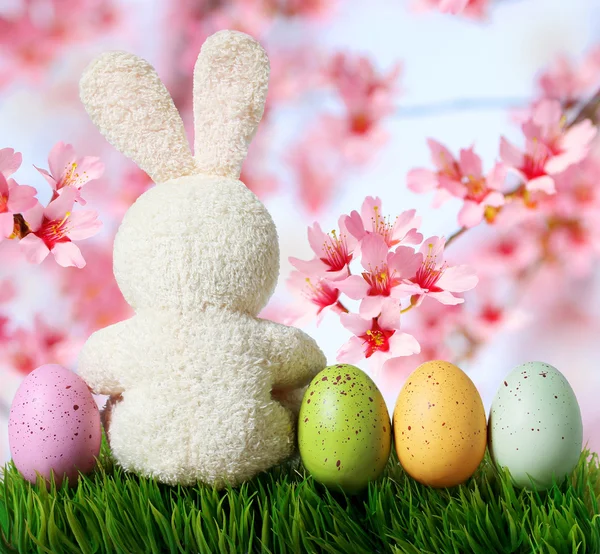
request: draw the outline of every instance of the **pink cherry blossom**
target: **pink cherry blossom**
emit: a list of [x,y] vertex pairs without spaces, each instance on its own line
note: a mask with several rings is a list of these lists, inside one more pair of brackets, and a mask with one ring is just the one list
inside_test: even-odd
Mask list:
[[40,264],[51,251],[57,263],[64,267],[74,266],[80,268],[85,267],[85,261],[79,249],[72,241],[85,239],[97,234],[102,224],[97,218],[97,213],[89,210],[76,212],[72,211],[76,190],[70,187],[45,208],[39,204],[24,214],[25,219],[31,232],[21,239],[20,244],[30,262]]
[[99,158],[90,156],[80,157],[77,156],[72,145],[59,142],[51,149],[48,159],[50,171],[51,172],[35,167],[45,178],[56,193],[60,194],[64,188],[69,187],[75,189],[77,193],[74,199],[84,206],[85,202],[81,197],[80,190],[87,182],[100,178],[104,171],[104,165]]
[[464,227],[469,228],[479,224],[485,216],[489,222],[493,221],[498,208],[504,205],[505,201],[504,195],[500,190],[504,184],[507,167],[503,164],[496,164],[487,176],[483,175],[482,162],[480,157],[474,152],[473,147],[466,149],[461,149],[458,160],[453,156],[447,148],[433,140],[429,138],[428,142],[437,171],[419,168],[410,171],[407,177],[407,187],[416,192],[426,192],[437,188],[437,195],[433,205],[437,207],[452,196],[463,200],[463,205],[458,215],[459,224]]
[[384,75],[379,74],[370,60],[363,56],[353,56],[342,52],[332,57],[325,73],[329,81],[339,94],[348,111],[349,127],[351,132],[359,134],[366,133],[383,118],[395,110],[395,103],[398,92],[398,81],[401,71],[401,64],[396,64]]
[[485,215],[489,212],[488,221],[493,221],[495,212],[494,208],[498,208],[504,205],[505,201],[504,194],[499,190],[504,185],[507,169],[504,164],[497,163],[485,178],[482,174],[481,159],[471,149],[461,149],[460,158],[460,166],[464,176],[460,184],[455,182],[448,183],[453,194],[463,199],[464,203],[458,215],[458,221],[461,226],[468,228],[476,226],[483,220]]
[[420,352],[420,346],[417,340],[411,335],[400,330],[400,308],[393,302],[387,302],[383,307],[380,315],[376,318],[365,319],[356,314],[342,313],[339,318],[343,326],[355,335],[338,350],[337,361],[351,363],[358,363],[362,360],[371,358],[380,367],[390,360],[399,357],[411,355]]
[[587,53],[579,63],[572,60],[565,55],[559,55],[548,69],[540,75],[538,82],[543,94],[547,98],[560,101],[565,108],[569,108],[581,101],[590,93],[592,89],[600,83],[600,47],[596,46]]
[[12,179],[7,179],[1,171],[0,174],[0,241],[11,236],[14,229],[14,215],[25,211],[36,205],[37,201],[35,197],[37,193],[35,188],[24,185],[19,185]]
[[419,168],[409,171],[407,178],[407,187],[414,192],[423,193],[435,190],[437,191],[433,206],[438,207],[445,201],[451,197],[449,190],[461,184],[463,177],[459,161],[444,145],[430,138],[427,141],[431,154],[431,159],[436,169],[434,171],[424,168]]
[[16,296],[16,288],[12,280],[7,278],[0,281],[0,304],[9,302],[11,300]]
[[317,324],[320,324],[328,308],[329,309],[339,313],[343,311],[339,302],[340,291],[332,285],[333,283],[325,279],[318,277],[306,275],[298,271],[293,271],[287,281],[287,285],[291,292],[304,300],[303,304],[306,315],[317,316]]
[[383,238],[379,234],[371,233],[364,237],[361,244],[361,263],[365,271],[360,275],[352,275],[343,280],[336,282],[336,286],[344,293],[352,299],[361,300],[359,312],[362,317],[367,319],[378,316],[388,298],[397,299],[408,296],[412,292],[416,293],[420,290],[418,286],[412,288],[406,284],[398,287],[415,274],[421,263],[421,256],[410,247],[400,246],[393,252],[389,252],[389,248]]
[[395,110],[395,104],[399,91],[398,82],[401,71],[401,64],[396,64],[385,75],[378,72],[368,58],[361,56],[354,56],[343,53],[338,53],[332,57],[324,72],[324,78],[339,95],[346,109],[345,117],[328,114],[322,117],[323,132],[329,137],[329,142],[342,152],[347,160],[354,164],[362,164],[371,159],[373,155],[388,140],[388,133],[381,127],[381,121]]
[[20,373],[27,374],[42,364],[55,363],[67,366],[72,365],[80,346],[80,341],[69,337],[63,328],[56,328],[48,325],[39,314],[34,317],[34,324],[33,329],[19,328],[10,334],[7,341],[4,345],[0,357],[3,362],[7,363]]
[[333,230],[328,234],[324,233],[317,221],[308,230],[308,238],[310,245],[316,256],[313,260],[305,261],[293,257],[289,258],[290,263],[301,272],[307,275],[319,276],[334,281],[347,277],[349,273],[349,265],[353,258],[353,250],[357,241],[347,230],[345,224],[345,217],[341,216],[338,223],[340,232]]
[[61,293],[70,299],[71,318],[84,328],[84,335],[87,336],[96,330],[131,317],[132,309],[125,301],[114,277],[112,262],[112,240],[100,243],[94,241],[87,241],[80,246],[87,265],[81,269],[75,267],[62,269],[56,273]]
[[11,148],[4,148],[0,150],[0,172],[7,178],[17,171],[21,165],[22,161],[22,157],[21,153],[17,153]]
[[288,162],[297,183],[299,197],[304,207],[312,214],[318,213],[331,199],[336,186],[340,179],[339,158],[328,137],[324,135],[319,127],[313,127],[302,141],[296,145],[288,157]]
[[482,20],[486,18],[489,7],[490,0],[415,0],[412,7],[418,12],[422,11],[437,10],[442,13],[454,15],[460,15],[477,20]]
[[405,211],[392,222],[386,217],[382,216],[381,209],[381,198],[368,196],[363,203],[360,214],[354,210],[345,220],[346,228],[359,242],[367,235],[372,233],[380,235],[385,241],[389,249],[398,245],[411,244],[420,244],[423,237],[417,230],[421,223],[421,217],[415,215],[416,209]]
[[[397,288],[412,293],[411,303],[417,307],[426,296],[437,300],[443,304],[452,305],[463,303],[464,299],[453,295],[452,293],[463,292],[473,289],[477,285],[478,279],[473,269],[467,265],[449,266],[444,260],[445,239],[434,236],[424,241],[420,251],[420,264],[414,276]],[[416,286],[418,292],[413,292]]]
[[502,137],[500,147],[500,154],[503,161],[514,170],[525,183],[528,191],[542,191],[548,194],[556,193],[554,175],[562,172],[570,166],[583,160],[589,151],[591,143],[598,131],[590,120],[585,120],[568,128],[559,102],[551,100],[542,100],[534,108],[530,119],[521,126],[525,137],[525,151],[521,151]]
[[477,269],[478,275],[494,275],[503,274],[509,269],[516,274],[535,263],[539,256],[538,235],[532,232],[525,232],[522,224],[509,227],[505,225],[499,225],[503,230],[496,235],[488,238],[478,249],[480,253],[473,261]]

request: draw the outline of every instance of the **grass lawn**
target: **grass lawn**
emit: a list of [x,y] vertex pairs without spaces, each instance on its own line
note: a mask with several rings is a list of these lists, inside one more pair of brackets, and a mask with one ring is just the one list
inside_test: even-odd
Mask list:
[[282,553],[323,552],[355,554],[384,552],[397,553],[469,554],[518,553],[600,553],[600,518],[597,514],[600,497],[600,471],[598,455],[584,453],[570,481],[543,493],[514,489],[506,475],[498,473],[486,457],[476,475],[465,485],[446,490],[434,490],[418,484],[404,474],[393,453],[384,477],[359,496],[350,497],[328,491],[311,479],[297,460],[278,467],[237,488],[218,492],[204,486],[170,487],[123,473],[111,463],[108,451],[104,446],[98,470],[72,489],[29,485],[9,463],[0,484],[0,552],[78,553],[229,553],[262,552]]

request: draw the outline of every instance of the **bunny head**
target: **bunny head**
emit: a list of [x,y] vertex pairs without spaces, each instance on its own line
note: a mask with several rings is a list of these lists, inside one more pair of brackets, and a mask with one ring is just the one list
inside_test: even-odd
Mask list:
[[134,309],[155,308],[199,309],[208,304],[256,315],[266,304],[276,286],[279,270],[279,249],[276,228],[270,214],[257,198],[239,179],[242,164],[263,112],[269,77],[269,61],[262,47],[248,35],[231,31],[221,31],[209,37],[202,47],[194,72],[195,156],[191,153],[180,116],[171,97],[151,65],[138,57],[124,52],[110,52],[100,56],[88,67],[80,82],[81,99],[92,120],[112,145],[129,157],[158,184],[140,196],[125,215],[116,237],[114,247],[114,274],[125,298]]

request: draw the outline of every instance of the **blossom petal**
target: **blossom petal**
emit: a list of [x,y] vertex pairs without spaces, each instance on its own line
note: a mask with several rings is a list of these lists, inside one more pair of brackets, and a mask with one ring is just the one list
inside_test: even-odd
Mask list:
[[370,271],[375,271],[376,268],[382,269],[386,264],[389,248],[385,240],[381,235],[374,233],[369,233],[361,240],[361,251],[362,255],[361,262],[364,268]]
[[339,362],[354,364],[360,362],[365,356],[365,351],[363,341],[354,335],[338,350],[336,358]]
[[430,292],[426,295],[436,300],[445,305],[455,305],[459,304],[464,303],[464,298],[455,297],[451,292],[447,291],[442,291],[438,292]]
[[437,283],[438,287],[451,292],[464,292],[473,289],[477,284],[479,279],[474,269],[467,265],[457,265],[459,266],[448,267],[443,273]]
[[37,201],[35,197],[38,191],[33,187],[25,185],[18,185],[16,184],[10,188],[8,201],[7,204],[8,209],[13,213],[22,213],[32,208],[36,205]]
[[76,161],[76,155],[73,146],[60,141],[54,145],[49,154],[48,159],[50,172],[56,181],[59,182],[63,179],[69,166]]
[[371,319],[379,316],[384,302],[385,297],[381,296],[368,296],[363,298],[360,305],[359,311],[360,317],[367,319]]
[[466,200],[458,214],[458,222],[462,227],[471,228],[479,224],[483,219],[485,209],[485,205],[470,200]]
[[[80,174],[79,178],[83,184],[92,180],[98,179],[104,172],[105,167],[98,157],[90,156],[86,156],[80,160],[76,171]],[[82,177],[84,173],[86,177]]]
[[328,267],[327,265],[323,263],[320,259],[316,258],[308,261],[303,260],[293,257],[289,257],[288,259],[291,264],[302,273],[303,273],[309,276],[323,275],[327,271]]
[[340,316],[340,321],[343,326],[354,334],[358,336],[364,335],[372,326],[372,320],[371,318],[367,320],[361,317],[360,315],[351,313],[341,313]]
[[526,183],[526,189],[530,191],[541,191],[547,194],[555,194],[556,192],[555,183],[553,178],[547,175],[545,175],[531,180]]
[[365,236],[366,232],[364,224],[362,219],[359,213],[355,210],[353,210],[350,215],[345,217],[347,218],[344,220],[346,228],[350,234],[359,240]]
[[427,143],[431,153],[431,159],[436,168],[443,170],[448,168],[448,166],[453,165],[456,161],[453,155],[446,146],[428,137]]
[[415,337],[407,333],[397,331],[389,338],[390,352],[395,356],[407,356],[420,353],[421,348],[419,343]]
[[486,181],[486,185],[488,189],[494,190],[498,190],[502,188],[505,182],[507,174],[507,166],[503,163],[496,163],[493,168],[487,176]]
[[102,226],[102,222],[98,218],[98,213],[90,210],[72,212],[67,221],[68,229],[66,235],[72,240],[83,240],[91,237],[98,233]]
[[424,193],[435,189],[438,185],[438,178],[436,173],[430,170],[423,168],[416,168],[408,172],[406,180],[407,188],[412,191],[418,193]]
[[381,218],[381,199],[378,197],[367,196],[365,199],[361,207],[361,218],[364,224],[365,230],[370,231],[374,231],[373,223],[377,212]]
[[399,246],[388,258],[388,267],[396,271],[396,277],[405,279],[414,277],[423,260],[423,255],[420,253],[416,253],[412,248],[404,246]]
[[400,328],[401,311],[400,306],[397,301],[387,298],[384,302],[381,309],[381,313],[378,318],[378,323],[381,329],[392,330],[396,330]]
[[51,220],[62,220],[68,212],[72,210],[76,193],[75,189],[67,188],[54,200],[44,209],[44,216]]
[[510,143],[503,137],[501,137],[500,146],[500,156],[503,161],[508,165],[517,168],[522,166],[524,162],[524,154],[514,146]]
[[46,258],[49,253],[49,250],[43,240],[33,233],[32,232],[19,241],[19,247],[23,250],[26,257],[29,262],[35,264],[39,264]]
[[37,231],[40,227],[42,223],[44,214],[44,208],[38,201],[33,207],[22,214],[24,219],[31,231]]
[[14,218],[12,213],[0,213],[0,238],[7,238],[13,233],[14,229]]
[[14,149],[10,148],[4,148],[0,150],[0,172],[5,176],[3,177],[8,177],[18,170],[22,162],[22,154],[14,151]]
[[45,179],[48,182],[52,189],[56,191],[57,189],[58,182],[57,181],[48,171],[38,167],[34,165],[34,167]]
[[312,249],[318,257],[322,257],[325,249],[324,246],[329,242],[329,238],[322,230],[318,222],[315,222],[313,225],[308,227],[308,240],[310,245]]
[[505,197],[503,193],[497,191],[493,191],[488,193],[484,199],[483,198],[482,204],[486,206],[497,207],[503,206],[505,203]]
[[441,206],[447,201],[454,196],[446,189],[442,188],[437,189],[432,203],[432,207],[437,209]]
[[474,151],[472,147],[467,149],[461,149],[459,156],[459,164],[462,173],[470,177],[477,179],[482,176],[482,160]]
[[368,283],[360,275],[352,275],[344,279],[335,282],[335,287],[352,299],[357,300],[362,300],[367,294],[370,288]]
[[69,267],[74,266],[78,268],[83,268],[86,264],[86,263],[78,247],[72,242],[61,242],[55,244],[52,249],[52,253],[54,256],[57,263],[63,267]]

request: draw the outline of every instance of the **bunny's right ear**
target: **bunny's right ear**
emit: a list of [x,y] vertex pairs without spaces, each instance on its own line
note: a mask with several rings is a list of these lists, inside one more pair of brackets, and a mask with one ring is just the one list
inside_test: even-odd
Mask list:
[[270,68],[268,57],[259,43],[247,34],[227,30],[217,32],[208,38],[202,47],[194,70],[194,98],[195,144],[194,152],[200,172],[238,179],[250,143],[264,112]]
[[153,68],[148,62],[132,54],[117,51],[105,53],[94,60],[86,70],[80,81],[80,97],[91,119],[111,144],[130,158],[156,182],[160,183],[178,177],[198,173],[196,162],[191,154],[181,118],[170,95]]

